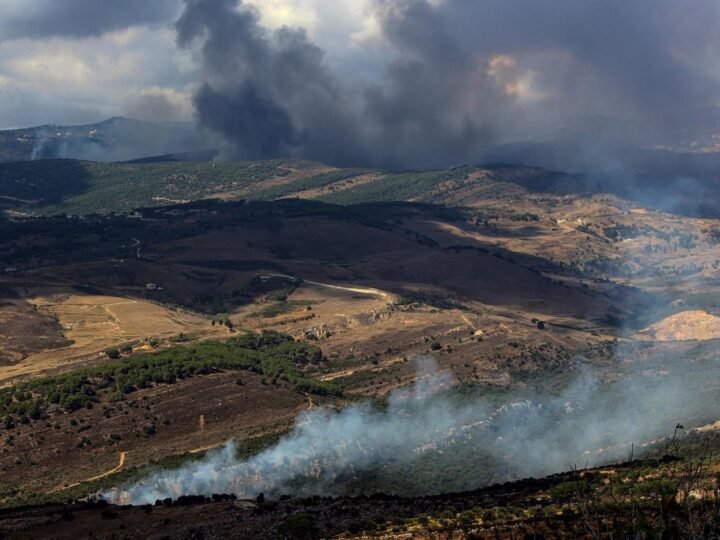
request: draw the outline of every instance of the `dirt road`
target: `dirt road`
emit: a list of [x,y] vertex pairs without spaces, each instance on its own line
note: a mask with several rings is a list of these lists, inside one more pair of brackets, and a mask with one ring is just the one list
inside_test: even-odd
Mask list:
[[282,274],[268,274],[269,276],[295,280],[305,284],[326,288],[362,294],[366,294],[387,298],[391,295],[379,289],[366,287],[349,287],[313,281]]
[[114,468],[99,475],[74,483],[66,486],[58,487],[50,491],[49,493],[53,493],[66,490],[77,486],[83,483],[88,482],[92,482],[98,480],[116,473],[120,471],[124,466],[128,452],[119,452],[119,461],[118,465]]

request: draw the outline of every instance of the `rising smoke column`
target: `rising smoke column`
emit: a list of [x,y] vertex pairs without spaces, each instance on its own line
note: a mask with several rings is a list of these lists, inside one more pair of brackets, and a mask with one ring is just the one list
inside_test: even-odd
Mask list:
[[[197,52],[203,80],[193,102],[200,124],[224,136],[232,145],[235,157],[252,158],[298,156],[343,165],[410,167],[446,166],[480,159],[490,143],[514,140],[565,138],[590,144],[593,157],[604,154],[598,146],[654,143],[687,126],[687,110],[719,105],[720,85],[711,51],[720,47],[720,38],[715,30],[720,20],[720,6],[713,0],[697,0],[691,7],[675,0],[603,1],[550,0],[546,2],[491,0],[472,2],[464,0],[368,0],[385,57],[369,80],[347,77],[348,69],[329,64],[324,51],[302,30],[285,27],[272,31],[262,27],[253,9],[236,0],[185,0],[185,10],[176,25],[179,47]],[[357,61],[352,53],[346,53],[343,62]]]
[[391,491],[402,494],[418,494],[476,488],[482,484],[561,471],[575,466],[596,465],[628,457],[631,443],[643,443],[672,432],[675,425],[699,414],[719,414],[720,406],[697,392],[708,373],[701,371],[678,378],[632,374],[617,383],[605,384],[585,368],[577,371],[577,379],[558,395],[531,399],[527,396],[482,397],[469,400],[450,390],[452,380],[440,371],[431,359],[418,360],[418,378],[413,387],[393,392],[385,408],[379,409],[366,404],[353,405],[339,411],[320,408],[299,415],[294,430],[274,446],[247,460],[238,460],[234,441],[179,469],[158,472],[133,484],[119,487],[99,495],[112,503],[146,504],[169,497],[231,493],[245,499],[264,493],[268,495],[338,495]]
[[237,158],[264,158],[295,154],[308,154],[304,157],[336,157],[336,161],[353,161],[359,155],[354,148],[359,142],[355,127],[357,118],[353,116],[353,106],[345,89],[325,64],[323,51],[309,41],[304,30],[285,27],[270,33],[260,26],[257,14],[249,9],[236,10],[237,1],[231,0],[187,0],[185,12],[176,24],[179,46],[187,48],[197,48],[205,79],[194,99],[197,117],[202,125],[223,135],[234,145]]

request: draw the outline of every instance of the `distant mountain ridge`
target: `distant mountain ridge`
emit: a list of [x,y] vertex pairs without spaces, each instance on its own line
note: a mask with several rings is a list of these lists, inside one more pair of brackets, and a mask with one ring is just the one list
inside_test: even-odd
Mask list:
[[96,123],[69,126],[45,125],[0,131],[0,162],[30,161],[37,159],[71,158],[98,161],[125,161],[161,155],[175,154],[206,149],[206,137],[199,134],[194,124],[190,122],[151,122],[126,118],[117,116]]

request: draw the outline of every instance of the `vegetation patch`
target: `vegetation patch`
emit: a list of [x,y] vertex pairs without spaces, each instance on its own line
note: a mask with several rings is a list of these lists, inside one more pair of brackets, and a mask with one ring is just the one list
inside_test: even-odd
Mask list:
[[292,337],[276,332],[264,332],[260,334],[249,333],[224,342],[206,342],[184,347],[180,346],[159,352],[112,361],[102,366],[76,370],[59,375],[45,377],[0,390],[0,426],[10,430],[17,423],[25,423],[40,419],[53,412],[71,412],[84,407],[91,408],[105,395],[114,400],[122,399],[124,395],[159,384],[171,384],[186,378],[213,373],[224,370],[247,370],[289,383],[298,391],[326,395],[340,395],[340,390],[334,384],[315,380],[304,373],[306,367],[322,362],[322,351],[317,347],[294,341]]
[[342,182],[372,171],[368,169],[344,169],[320,174],[263,189],[253,193],[251,198],[261,200],[271,200],[286,197],[290,195],[312,189],[323,188],[339,182]]
[[259,318],[272,318],[300,309],[306,309],[317,303],[313,301],[299,300],[291,300],[289,301],[279,301],[265,306],[261,309],[252,314],[252,317]]
[[318,200],[339,204],[352,204],[372,202],[382,202],[412,200],[427,195],[428,191],[436,187],[441,183],[448,180],[464,178],[467,176],[467,169],[462,168],[451,170],[412,171],[385,175],[381,181],[358,185],[348,189],[320,196]]

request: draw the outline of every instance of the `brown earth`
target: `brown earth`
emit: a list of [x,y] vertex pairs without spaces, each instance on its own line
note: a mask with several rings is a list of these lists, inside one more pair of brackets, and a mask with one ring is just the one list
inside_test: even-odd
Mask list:
[[14,295],[4,295],[0,301],[0,374],[10,366],[22,361],[36,352],[70,346],[72,342],[63,335],[62,328],[58,321],[50,315],[41,313],[30,303],[18,297]]
[[[611,336],[611,330],[601,322],[615,305],[597,292],[565,284],[544,276],[532,265],[545,263],[531,259],[515,260],[508,254],[490,252],[481,238],[467,238],[462,232],[422,215],[390,230],[323,216],[286,219],[276,231],[262,224],[228,227],[187,238],[143,245],[142,257],[109,263],[95,261],[52,266],[53,289],[42,284],[50,279],[43,268],[4,278],[9,284],[22,279],[27,298],[47,313],[58,317],[68,336],[77,342],[69,348],[48,350],[0,373],[5,379],[78,362],[101,361],[105,348],[150,337],[165,338],[182,332],[192,339],[227,336],[226,329],[210,325],[211,316],[194,314],[192,308],[202,309],[203,297],[222,304],[238,328],[276,328],[305,339],[318,338],[328,356],[354,364],[379,355],[381,364],[400,369],[398,384],[412,376],[412,367],[397,360],[428,350],[435,340],[443,346],[443,360],[461,379],[504,380],[511,363],[524,357],[532,370],[532,350],[548,337],[548,347],[564,352]],[[257,312],[272,303],[253,290],[259,276],[276,273],[307,281],[290,295],[288,304],[312,302],[311,309],[293,309],[277,317],[257,317]],[[91,286],[103,294],[77,294],[79,286]],[[405,307],[396,304],[402,295],[418,298]],[[147,291],[144,283],[157,283],[164,289]],[[533,319],[548,322],[541,333]],[[168,304],[182,304],[192,309],[174,310]],[[222,261],[227,268],[213,268],[214,261]],[[258,270],[243,270],[249,260]],[[528,347],[514,344],[529,338]],[[468,249],[452,248],[461,241]],[[275,288],[288,287],[280,279]],[[338,369],[351,367],[339,362]]]
[[201,376],[129,394],[124,401],[113,403],[104,400],[91,409],[68,414],[52,412],[46,420],[18,426],[0,439],[0,499],[37,493],[61,491],[79,482],[97,479],[118,466],[118,454],[127,453],[122,467],[129,468],[171,455],[200,452],[220,445],[232,438],[244,439],[288,430],[299,412],[309,407],[307,397],[281,384],[269,384],[258,375],[243,371]]
[[[182,332],[187,341],[228,338],[229,329],[211,321],[227,317],[238,331],[276,329],[320,345],[327,360],[317,377],[342,384],[348,396],[381,396],[414,380],[413,356],[430,353],[459,384],[521,385],[566,372],[576,355],[612,344],[627,328],[648,328],[642,339],[711,339],[717,336],[716,317],[705,312],[720,299],[720,242],[715,241],[716,221],[675,216],[637,207],[610,195],[581,196],[538,193],[482,170],[463,180],[451,180],[417,199],[455,207],[394,206],[289,212],[293,200],[261,207],[237,203],[158,210],[139,219],[109,218],[102,226],[123,231],[114,252],[99,249],[96,232],[76,233],[74,253],[48,254],[63,238],[33,232],[12,241],[30,252],[41,252],[17,272],[0,275],[0,283],[14,294],[2,296],[0,315],[4,364],[0,368],[3,381],[107,361],[102,351],[128,342],[143,350],[146,338],[157,338],[161,348]],[[249,375],[245,386],[236,386],[234,374],[217,374],[134,394],[130,402],[96,408],[16,428],[11,445],[0,436],[1,491],[45,492],[98,476],[118,466],[119,452],[127,452],[125,469],[167,456],[211,448],[233,436],[244,437],[287,429],[297,412],[308,406],[307,398],[282,387],[268,387]],[[382,178],[363,174],[335,188],[349,190]],[[657,312],[674,303],[686,311],[658,322]],[[295,194],[310,198],[327,194],[326,188]],[[153,421],[158,433],[145,437],[142,427]],[[602,359],[611,371],[615,361],[612,351]],[[157,283],[163,289],[146,290],[146,283]],[[199,416],[205,415],[205,429],[200,429]],[[284,177],[271,180],[277,184],[292,180]],[[92,442],[76,449],[85,436]],[[652,347],[636,354],[654,355]]]

